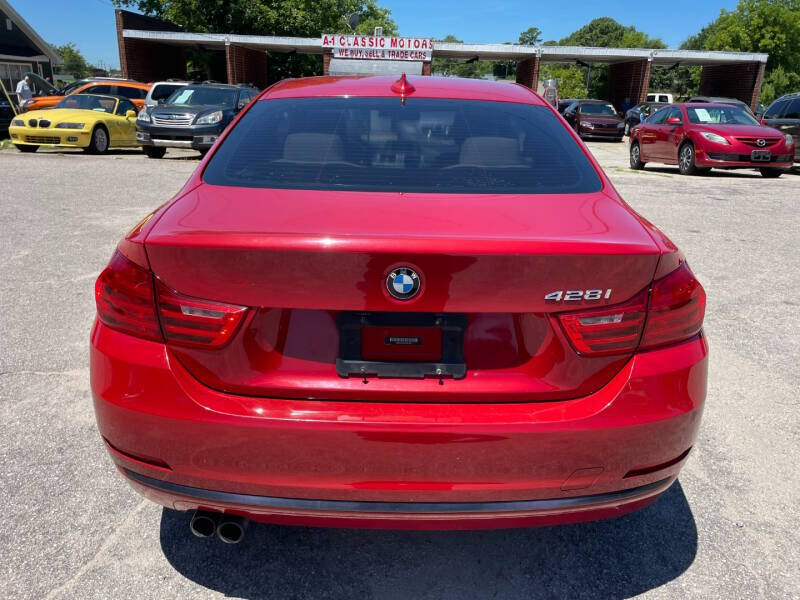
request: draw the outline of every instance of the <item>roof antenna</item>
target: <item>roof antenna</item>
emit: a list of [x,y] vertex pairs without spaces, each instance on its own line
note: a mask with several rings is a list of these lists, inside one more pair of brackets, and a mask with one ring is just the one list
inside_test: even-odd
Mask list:
[[394,92],[401,95],[401,101],[404,105],[406,96],[411,94],[415,91],[415,87],[407,80],[405,72],[403,72],[398,80],[392,84],[391,89]]

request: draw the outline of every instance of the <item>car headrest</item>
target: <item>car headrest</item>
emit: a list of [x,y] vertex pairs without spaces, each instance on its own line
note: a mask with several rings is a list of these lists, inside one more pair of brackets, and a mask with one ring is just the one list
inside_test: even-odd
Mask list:
[[287,136],[284,144],[283,159],[288,161],[314,163],[334,162],[343,160],[343,148],[341,139],[338,135],[321,133],[294,133]]
[[518,140],[512,138],[488,136],[484,137],[467,137],[462,144],[459,163],[463,165],[470,165],[486,167],[498,167],[521,164]]

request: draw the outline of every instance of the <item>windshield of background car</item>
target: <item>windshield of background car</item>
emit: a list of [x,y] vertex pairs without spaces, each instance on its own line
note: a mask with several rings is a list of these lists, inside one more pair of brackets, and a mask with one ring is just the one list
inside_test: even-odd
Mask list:
[[205,87],[191,88],[193,87],[183,87],[172,94],[167,101],[167,104],[188,105],[202,106],[203,105],[221,105],[232,107],[235,105],[238,91],[233,89],[224,89]]
[[741,125],[759,125],[758,121],[746,111],[740,108],[732,106],[709,106],[705,107],[687,107],[687,114],[690,123],[697,124],[703,124],[724,125],[728,124]]
[[186,85],[174,84],[159,84],[152,90],[151,95],[151,99],[155,101],[164,100],[170,97],[175,91],[186,87]]
[[75,94],[66,97],[57,104],[54,108],[91,110],[113,114],[117,103],[116,99],[108,97],[79,94]]
[[582,104],[579,111],[583,114],[606,116],[616,116],[617,114],[613,106],[609,104]]
[[204,182],[215,185],[269,188],[435,193],[528,194],[587,193],[602,189],[598,173],[564,126],[548,108],[517,103],[411,98],[403,102],[398,98],[305,98],[261,101],[255,104],[232,130],[212,158],[204,173]]
[[80,80],[66,85],[62,91],[66,95],[67,95],[75,91],[79,88],[86,85],[87,81]]

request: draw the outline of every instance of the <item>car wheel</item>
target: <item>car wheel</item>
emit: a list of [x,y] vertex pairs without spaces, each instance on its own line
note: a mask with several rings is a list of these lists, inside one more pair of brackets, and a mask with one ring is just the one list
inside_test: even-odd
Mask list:
[[769,168],[759,168],[760,172],[763,177],[768,178],[778,178],[783,174],[783,170],[779,169]]
[[630,167],[635,170],[640,170],[644,168],[645,164],[641,159],[641,152],[640,147],[638,142],[632,142],[630,149]]
[[159,159],[164,157],[166,153],[166,147],[147,146],[143,146],[143,150],[147,157],[154,159]]
[[693,145],[690,143],[686,143],[679,148],[678,158],[679,170],[682,175],[693,175],[697,173],[697,169],[695,165],[695,151]]
[[98,126],[93,131],[90,143],[87,149],[91,154],[103,154],[107,152],[109,145],[109,138],[107,130],[103,126]]
[[27,153],[35,152],[39,149],[39,145],[18,145],[14,144],[19,151]]

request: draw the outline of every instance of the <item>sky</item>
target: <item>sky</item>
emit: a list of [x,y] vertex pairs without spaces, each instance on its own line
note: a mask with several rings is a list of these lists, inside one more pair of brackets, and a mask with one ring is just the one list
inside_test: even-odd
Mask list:
[[[520,32],[531,26],[540,27],[545,40],[565,37],[594,18],[604,16],[612,17],[624,25],[632,25],[653,37],[661,37],[669,47],[676,47],[688,37],[716,18],[722,8],[735,9],[736,0],[674,0],[667,4],[651,1],[640,2],[607,0],[600,2],[588,0],[573,0],[569,2],[518,0],[460,0],[456,1],[432,0],[379,0],[380,5],[390,9],[402,36],[441,38],[450,33],[466,42],[489,43],[516,41]],[[9,0],[12,5],[47,42],[57,45],[74,42],[90,63],[118,68],[119,62],[113,6],[109,0]],[[558,6],[566,6],[567,10],[559,10]]]

